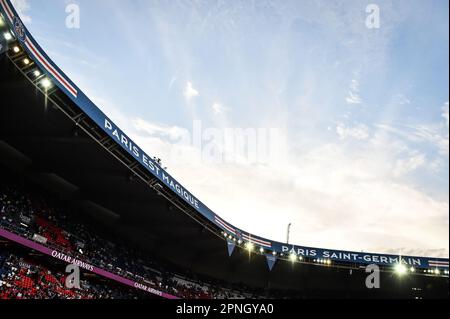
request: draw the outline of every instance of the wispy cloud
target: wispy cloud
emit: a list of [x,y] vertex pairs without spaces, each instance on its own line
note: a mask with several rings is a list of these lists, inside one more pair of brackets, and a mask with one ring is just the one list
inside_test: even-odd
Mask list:
[[362,102],[362,100],[360,96],[359,95],[359,82],[356,80],[352,80],[352,82],[349,88],[348,96],[347,96],[346,100],[348,104],[361,104]]
[[162,138],[168,137],[173,142],[175,142],[181,138],[189,134],[186,129],[181,128],[176,126],[170,126],[153,123],[151,123],[140,118],[135,118],[132,122],[132,126],[139,132],[145,133],[150,136],[154,136]]
[[397,177],[410,173],[414,171],[426,163],[426,156],[425,154],[417,153],[419,154],[415,154],[410,157],[406,159],[399,159],[397,160],[393,171],[395,176]]
[[21,18],[24,23],[28,24],[32,23],[32,19],[30,15],[27,13],[30,11],[31,7],[28,1],[29,0],[12,0],[12,3],[14,7],[17,11]]
[[359,140],[365,140],[370,137],[369,133],[369,129],[366,125],[362,124],[358,124],[352,127],[347,126],[343,123],[339,123],[336,128],[337,133],[341,139],[345,139],[349,137]]
[[177,80],[178,78],[175,76],[173,76],[170,81],[169,85],[169,89],[170,91]]
[[433,124],[421,124],[415,125],[399,124],[395,125],[389,124],[375,124],[375,126],[384,131],[400,137],[404,140],[414,144],[429,148],[431,147],[435,150],[442,156],[448,156],[449,152],[449,140],[448,129],[443,130],[441,124],[437,123]]
[[222,104],[215,102],[212,106],[212,110],[213,108],[214,113],[218,115],[226,112],[230,110],[229,108],[222,105]]

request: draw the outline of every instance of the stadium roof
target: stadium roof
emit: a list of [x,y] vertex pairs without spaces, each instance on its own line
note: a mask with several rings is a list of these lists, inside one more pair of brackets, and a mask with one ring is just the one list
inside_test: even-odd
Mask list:
[[[297,289],[308,282],[308,289],[330,289],[329,283],[334,282],[333,288],[348,284],[349,268],[357,268],[374,263],[391,270],[400,260],[399,256],[330,250],[290,245],[257,236],[239,229],[219,217],[164,170],[122,131],[56,66],[25,28],[9,0],[0,0],[0,11],[7,24],[2,30],[5,54],[1,56],[0,91],[2,103],[0,110],[0,164],[21,172],[39,184],[71,202],[102,225],[155,253],[189,270],[231,282],[240,282],[258,287],[265,287],[269,281],[272,288]],[[448,270],[448,259],[401,256],[402,261],[428,274],[426,270],[438,268]],[[279,261],[273,271],[269,271],[266,264],[266,255],[288,260],[293,256],[300,267],[294,267],[292,262]],[[236,250],[230,259],[227,250],[227,241],[243,248]],[[253,243],[256,253],[250,253],[245,248],[245,243]],[[354,289],[363,289],[357,285]]]

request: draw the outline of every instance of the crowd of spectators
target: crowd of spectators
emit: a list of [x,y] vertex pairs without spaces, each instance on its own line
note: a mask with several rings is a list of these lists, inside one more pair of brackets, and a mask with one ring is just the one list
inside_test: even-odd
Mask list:
[[111,282],[96,282],[92,280],[84,279],[80,280],[80,288],[67,288],[66,283],[66,274],[50,263],[26,254],[17,250],[11,251],[7,248],[2,247],[2,251],[0,251],[0,299],[140,299],[149,297],[142,292]]

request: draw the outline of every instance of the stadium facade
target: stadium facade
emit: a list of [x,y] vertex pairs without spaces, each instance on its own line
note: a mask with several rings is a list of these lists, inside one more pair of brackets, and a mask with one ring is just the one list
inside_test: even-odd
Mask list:
[[[0,90],[2,98],[0,112],[0,161],[2,173],[9,176],[8,180],[23,179],[41,189],[50,190],[51,196],[61,198],[88,217],[87,222],[107,228],[106,232],[112,233],[141,248],[196,276],[203,276],[224,282],[262,290],[261,296],[272,297],[272,291],[286,291],[286,296],[395,297],[448,297],[448,259],[345,251],[300,246],[274,241],[240,229],[217,215],[160,166],[158,162],[141,148],[89,99],[48,56],[28,31],[9,0],[0,0],[1,25]],[[0,227],[0,237],[68,264],[76,264],[86,271],[163,298],[175,298],[179,297],[135,278],[109,271],[91,263],[78,251],[64,251],[52,246],[43,234],[20,231],[3,223]],[[385,279],[380,290],[369,290],[365,285],[367,265],[378,265]],[[397,274],[399,267],[409,274],[400,281]]]

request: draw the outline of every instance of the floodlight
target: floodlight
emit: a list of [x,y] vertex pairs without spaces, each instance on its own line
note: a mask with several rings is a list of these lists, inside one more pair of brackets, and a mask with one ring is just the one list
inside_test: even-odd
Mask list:
[[11,40],[12,40],[12,36],[11,33],[7,32],[5,32],[4,35],[4,39],[8,41]]
[[41,82],[41,85],[46,89],[50,87],[51,86],[51,82],[48,78],[44,78]]
[[399,275],[404,275],[407,271],[407,269],[404,264],[400,263],[396,264],[395,268],[395,272]]

